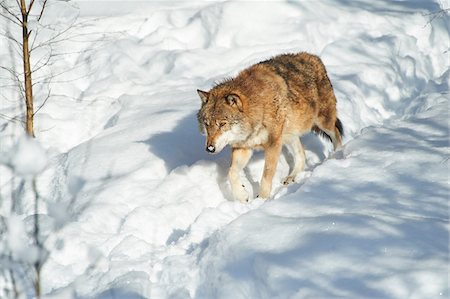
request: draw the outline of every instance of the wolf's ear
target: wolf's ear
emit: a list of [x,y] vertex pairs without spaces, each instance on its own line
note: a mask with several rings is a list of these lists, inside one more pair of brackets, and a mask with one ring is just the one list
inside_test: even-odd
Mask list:
[[229,105],[238,109],[242,112],[242,101],[238,95],[234,94],[230,94],[225,97],[227,98],[225,98],[228,104]]
[[201,99],[203,104],[204,104],[208,101],[209,93],[201,90],[197,89],[197,92]]

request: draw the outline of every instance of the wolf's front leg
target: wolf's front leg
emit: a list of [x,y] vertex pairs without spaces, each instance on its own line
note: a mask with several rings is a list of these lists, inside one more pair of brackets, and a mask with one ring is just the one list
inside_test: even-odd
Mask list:
[[263,175],[261,181],[260,187],[260,191],[258,197],[265,199],[269,198],[271,193],[273,176],[274,176],[276,169],[279,157],[281,152],[282,144],[281,139],[276,141],[272,142],[272,144],[265,149],[265,162]]
[[248,202],[249,196],[242,183],[240,177],[240,173],[247,164],[250,159],[252,155],[252,149],[236,148],[232,148],[231,164],[228,175],[233,195],[236,199],[242,202]]

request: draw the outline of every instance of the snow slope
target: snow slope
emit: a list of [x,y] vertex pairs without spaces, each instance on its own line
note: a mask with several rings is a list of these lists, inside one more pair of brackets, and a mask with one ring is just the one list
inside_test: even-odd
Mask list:
[[[330,1],[226,2],[141,2],[134,11],[103,10],[82,4],[83,32],[106,32],[106,37],[70,45],[76,53],[65,58],[66,68],[77,66],[70,82],[57,84],[52,90],[59,96],[44,106],[38,115],[36,135],[47,150],[51,163],[38,180],[38,189],[48,204],[42,212],[57,220],[67,216],[60,211],[70,206],[71,220],[48,238],[46,246],[54,249],[43,269],[44,290],[53,298],[230,298],[448,298],[449,190],[449,17],[445,14],[428,22],[433,17],[426,15],[445,7],[436,1]],[[273,200],[265,202],[256,199],[246,205],[232,200],[226,176],[229,160],[229,150],[213,157],[205,154],[203,137],[198,132],[195,115],[200,103],[195,89],[209,89],[216,80],[235,74],[241,69],[277,53],[307,51],[320,55],[326,65],[338,99],[338,114],[345,127],[345,147],[333,154],[329,143],[312,134],[302,137],[307,157],[307,169],[297,179],[297,183],[284,188],[279,182],[288,172],[289,155],[282,156],[274,179]],[[247,187],[255,195],[263,166],[263,156],[261,152],[253,157],[243,176]],[[10,124],[1,132],[13,142],[19,129]],[[6,113],[12,108],[5,104],[0,110]],[[2,60],[8,54],[1,49]]]

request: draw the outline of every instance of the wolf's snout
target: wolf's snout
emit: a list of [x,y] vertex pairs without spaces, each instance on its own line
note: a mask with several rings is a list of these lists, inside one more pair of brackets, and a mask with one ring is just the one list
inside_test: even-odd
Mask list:
[[211,145],[208,145],[206,149],[206,151],[210,153],[214,153],[215,151],[215,146]]

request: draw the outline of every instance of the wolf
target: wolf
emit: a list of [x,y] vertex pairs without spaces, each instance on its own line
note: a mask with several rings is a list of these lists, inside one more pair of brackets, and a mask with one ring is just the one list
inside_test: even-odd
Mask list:
[[249,195],[240,179],[240,174],[249,161],[255,149],[263,149],[265,162],[258,197],[265,199],[270,198],[273,178],[283,145],[287,146],[294,158],[294,164],[290,173],[281,183],[286,184],[294,182],[296,175],[305,168],[305,154],[299,136],[311,131],[324,135],[332,142],[335,150],[342,146],[343,126],[337,115],[335,94],[324,65],[318,56],[303,52],[279,55],[251,66],[241,71],[236,77],[223,80],[208,91],[196,90],[202,102],[197,115],[200,131],[206,135],[206,152],[217,153],[229,144],[231,148],[231,164],[228,175],[233,196],[242,202],[249,201]]

